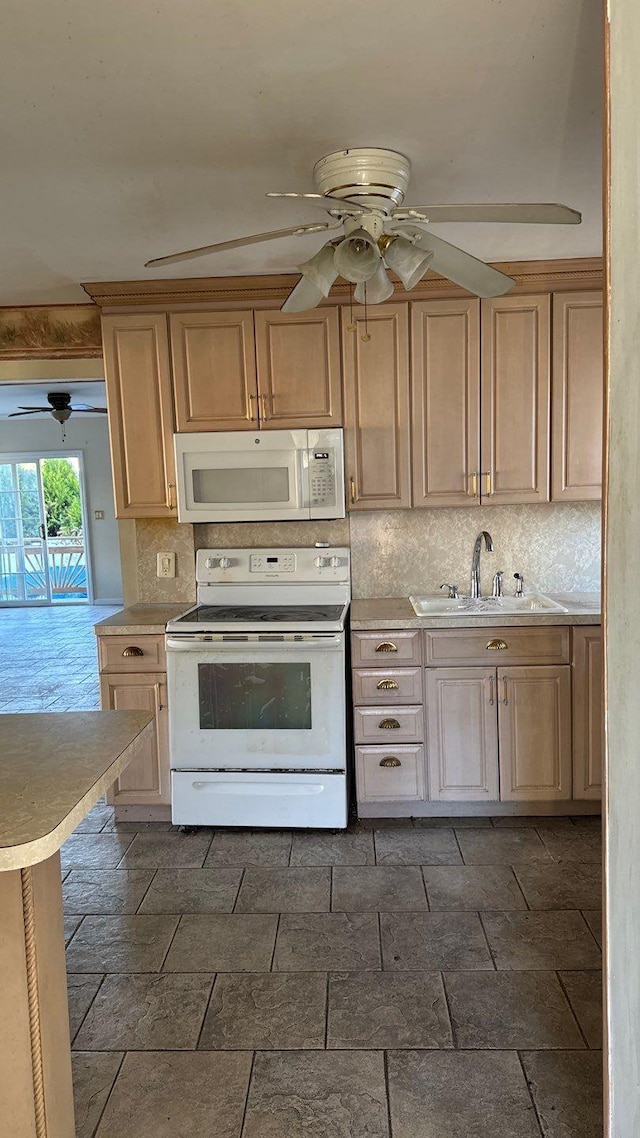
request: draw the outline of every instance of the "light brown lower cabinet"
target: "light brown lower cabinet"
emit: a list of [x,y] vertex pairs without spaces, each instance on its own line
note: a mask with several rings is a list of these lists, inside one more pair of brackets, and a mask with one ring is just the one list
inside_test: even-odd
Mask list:
[[573,796],[577,799],[600,799],[602,791],[602,774],[604,747],[604,706],[602,630],[598,625],[573,628]]
[[499,758],[500,766],[500,798],[506,801],[541,801],[570,800],[572,796],[571,727],[571,679],[569,666],[523,666],[497,669]]
[[166,673],[103,673],[100,678],[101,690],[101,705],[103,710],[144,710],[153,711],[155,715],[155,729],[144,752],[127,769],[108,792],[107,799],[110,805],[164,805],[170,803],[170,774],[168,736],[168,716],[166,700]]
[[426,701],[428,752],[429,795],[431,800],[491,801],[499,798],[498,761],[498,738],[496,712],[496,668],[485,667],[427,669],[426,676]]

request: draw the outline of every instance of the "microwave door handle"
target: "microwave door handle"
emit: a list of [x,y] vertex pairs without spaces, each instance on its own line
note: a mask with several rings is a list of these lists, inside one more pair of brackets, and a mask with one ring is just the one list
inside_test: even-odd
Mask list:
[[310,480],[311,454],[312,452],[310,448],[304,448],[296,451],[298,462],[298,472],[299,482],[302,493],[302,505],[305,510],[311,510],[311,489]]

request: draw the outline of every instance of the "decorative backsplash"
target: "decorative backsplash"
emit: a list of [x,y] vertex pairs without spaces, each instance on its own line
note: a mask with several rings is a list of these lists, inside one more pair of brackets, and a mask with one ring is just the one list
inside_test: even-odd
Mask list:
[[198,524],[194,526],[196,549],[208,548],[289,547],[305,547],[312,546],[317,542],[325,542],[337,546],[349,545],[349,519],[339,519],[332,521],[289,521],[254,523],[216,524]]
[[[136,557],[138,580],[138,601],[145,603],[193,603],[196,599],[193,525],[180,524],[172,519],[139,519],[135,521],[136,533]],[[157,577],[157,554],[164,551],[176,552],[176,578],[165,579]]]

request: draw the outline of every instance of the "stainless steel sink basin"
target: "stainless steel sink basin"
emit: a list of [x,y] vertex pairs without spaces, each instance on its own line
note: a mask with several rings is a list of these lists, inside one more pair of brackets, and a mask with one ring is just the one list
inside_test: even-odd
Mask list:
[[497,620],[501,616],[546,614],[567,612],[568,608],[542,594],[528,594],[522,597],[504,597],[500,598],[486,597],[474,599],[469,597],[463,597],[452,599],[440,596],[410,596],[409,600],[417,616],[468,617],[484,617]]

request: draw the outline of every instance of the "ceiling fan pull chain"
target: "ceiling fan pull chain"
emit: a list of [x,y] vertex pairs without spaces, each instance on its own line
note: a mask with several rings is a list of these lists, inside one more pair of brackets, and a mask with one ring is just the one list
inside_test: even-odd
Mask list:
[[349,323],[347,326],[347,331],[354,332],[356,329],[356,325],[353,313],[353,302],[354,286],[353,282],[349,282]]
[[367,296],[367,281],[363,282],[364,300],[364,319],[365,331],[361,338],[363,342],[369,342],[371,339],[371,335],[368,330],[368,319]]

